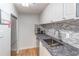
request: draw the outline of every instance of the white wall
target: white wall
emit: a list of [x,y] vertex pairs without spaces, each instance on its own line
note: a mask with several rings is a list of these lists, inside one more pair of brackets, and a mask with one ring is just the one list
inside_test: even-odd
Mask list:
[[39,23],[39,15],[31,14],[20,14],[18,20],[18,49],[23,49],[32,48],[36,47],[36,37],[34,33],[35,33],[34,30],[34,25]]

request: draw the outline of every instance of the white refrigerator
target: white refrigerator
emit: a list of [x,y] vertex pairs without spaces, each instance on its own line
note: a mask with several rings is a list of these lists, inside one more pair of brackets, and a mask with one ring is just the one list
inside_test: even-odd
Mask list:
[[0,56],[10,56],[11,54],[10,55],[11,51],[11,28],[7,25],[0,25]]

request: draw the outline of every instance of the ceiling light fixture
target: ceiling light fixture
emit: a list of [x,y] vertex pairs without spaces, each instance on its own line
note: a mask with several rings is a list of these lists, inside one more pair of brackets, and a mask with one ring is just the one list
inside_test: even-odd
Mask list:
[[33,4],[31,3],[22,3],[22,6],[27,7],[29,7],[29,5]]

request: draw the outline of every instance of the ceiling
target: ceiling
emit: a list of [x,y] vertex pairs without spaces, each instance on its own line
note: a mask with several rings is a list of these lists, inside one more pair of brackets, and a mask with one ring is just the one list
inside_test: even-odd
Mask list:
[[35,3],[31,5],[28,7],[21,6],[23,5],[21,3],[17,3],[15,4],[14,4],[19,14],[20,13],[33,13],[38,14],[42,12],[46,7],[48,4],[49,3]]

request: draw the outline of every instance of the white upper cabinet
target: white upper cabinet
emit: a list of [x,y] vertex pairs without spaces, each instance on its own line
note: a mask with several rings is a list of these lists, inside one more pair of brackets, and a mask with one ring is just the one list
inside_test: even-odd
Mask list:
[[54,22],[59,21],[63,19],[63,4],[61,3],[54,3],[52,7],[52,10],[50,14],[50,18],[51,22]]
[[62,13],[64,13],[64,17],[62,18],[67,19],[72,19],[76,17],[76,4],[74,3],[64,3],[64,7],[63,5],[64,12]]
[[79,18],[79,3],[52,3],[48,5],[45,9],[41,15],[40,20],[42,21],[40,22],[44,24],[45,23],[49,23],[59,21],[71,19]]
[[41,23],[48,23],[57,21],[62,20],[63,16],[63,3],[51,3],[53,4],[49,4],[46,8],[41,15],[40,19],[41,17]]
[[64,17],[62,18],[67,19],[75,19],[73,18],[78,19],[79,19],[79,3],[64,3],[64,7],[63,5],[64,9],[63,7],[64,11],[63,14],[64,12]]

